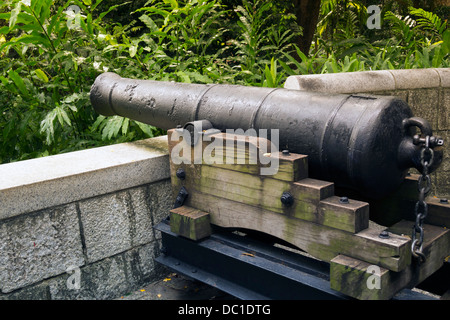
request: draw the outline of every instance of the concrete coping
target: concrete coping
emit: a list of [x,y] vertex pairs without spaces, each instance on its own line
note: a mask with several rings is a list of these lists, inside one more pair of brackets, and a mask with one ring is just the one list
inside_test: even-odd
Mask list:
[[39,210],[125,189],[165,179],[170,177],[167,136],[162,136],[129,143],[125,143],[89,149],[0,165],[0,220],[26,213]]
[[428,68],[424,69],[381,70],[375,71],[368,71],[341,73],[302,75],[288,76],[283,88],[310,91],[336,93],[354,93],[401,90],[425,88],[450,87],[450,68]]

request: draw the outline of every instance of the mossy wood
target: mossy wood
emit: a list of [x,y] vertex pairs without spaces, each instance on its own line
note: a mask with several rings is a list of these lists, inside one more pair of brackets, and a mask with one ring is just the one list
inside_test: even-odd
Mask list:
[[184,206],[180,206],[182,207],[175,208],[170,211],[171,231],[175,233],[190,239],[195,240],[199,240],[203,238],[208,237],[211,233],[210,217],[209,213],[203,212],[197,209],[192,208]]
[[[450,252],[450,230],[442,227],[430,225],[424,225],[426,231],[424,237],[423,252],[427,260],[419,265],[415,262],[400,272],[394,272],[382,267],[374,267],[374,265],[364,261],[343,255],[339,255],[330,261],[330,284],[331,288],[358,299],[369,300],[384,300],[392,298],[397,292],[406,287],[413,287],[420,283],[440,268],[443,264],[444,260]],[[413,226],[414,222],[404,220],[387,229],[391,232],[398,234],[409,234]]]
[[[398,189],[388,196],[377,200],[372,199],[368,200],[356,195],[351,195],[362,201],[368,201],[370,204],[370,219],[384,226],[390,226],[402,220],[415,220],[415,214],[414,208],[419,196],[418,185],[419,174],[412,174],[406,177],[404,181]],[[428,207],[428,213],[424,222],[432,225],[450,227],[450,202],[441,202],[440,199],[430,195],[426,200]],[[346,189],[347,194],[352,193]]]
[[[221,227],[257,230],[279,238],[323,261],[331,262],[334,269],[331,275],[333,288],[358,298],[372,297],[377,298],[389,297],[414,279],[425,278],[438,268],[439,262],[432,263],[417,275],[411,265],[410,234],[411,228],[406,232],[390,232],[389,238],[381,238],[379,227],[369,227],[369,203],[353,199],[344,202],[334,194],[334,183],[309,178],[307,156],[303,155],[282,153],[262,147],[271,144],[262,138],[242,136],[218,132],[207,134],[207,139],[200,138],[199,144],[193,147],[184,140],[180,129],[168,130],[170,164],[174,200],[182,186],[190,193],[181,207],[171,211],[171,227],[177,234],[196,240],[209,235],[205,221]],[[347,276],[347,267],[342,257],[359,261],[364,265],[378,265],[383,271],[382,281],[391,289],[380,293],[362,291],[355,293],[346,289],[354,286],[352,276]],[[449,242],[447,232],[432,239],[426,247],[431,260],[449,253],[448,246],[442,245],[445,241]],[[274,164],[267,160],[279,161],[278,171],[270,175],[261,174],[262,170]],[[292,196],[292,205],[287,205],[281,201],[282,195],[287,193]],[[180,179],[176,173],[181,168],[186,176]],[[361,279],[371,275],[361,274],[354,278]],[[437,222],[442,214],[437,210]],[[385,280],[398,277],[402,280]],[[200,213],[201,219],[193,218]],[[355,267],[355,272],[364,272]]]

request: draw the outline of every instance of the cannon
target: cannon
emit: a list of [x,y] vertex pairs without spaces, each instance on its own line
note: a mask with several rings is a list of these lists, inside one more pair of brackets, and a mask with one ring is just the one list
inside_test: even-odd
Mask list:
[[[429,173],[435,171],[442,161],[444,141],[433,134],[430,124],[424,119],[415,117],[406,102],[395,97],[341,94],[329,94],[284,89],[215,84],[210,85],[127,79],[112,73],[104,73],[97,78],[91,89],[90,98],[95,111],[106,116],[117,115],[126,117],[167,130],[173,207],[155,228],[161,232],[164,252],[156,261],[182,274],[195,275],[195,279],[213,284],[237,297],[255,299],[266,298],[301,299],[318,292],[328,298],[389,299],[405,288],[420,283],[440,268],[450,252],[450,236],[448,207],[431,199],[424,200],[431,184]],[[272,241],[293,247],[313,257],[305,260],[297,254],[292,258],[273,246]],[[365,280],[373,267],[379,268],[381,290],[372,290]],[[260,171],[268,158],[277,160],[277,172],[266,175]],[[210,162],[210,155],[222,159],[232,149],[232,163]],[[250,158],[254,146],[260,161],[240,164],[237,160]],[[263,137],[248,136],[252,129],[273,134]],[[422,173],[417,179],[406,175],[411,167]],[[276,142],[269,152],[263,146],[265,141]],[[202,151],[200,162],[194,162],[196,149]],[[179,149],[188,162],[176,161]],[[234,146],[243,141],[245,148],[236,150]],[[350,198],[340,192],[356,191]],[[304,271],[313,265],[313,270],[306,275]],[[322,262],[327,264],[325,276]],[[243,236],[231,232],[237,229]]]
[[90,92],[90,99],[95,110],[104,116],[119,115],[167,130],[197,120],[208,120],[214,128],[221,130],[232,129],[279,129],[279,147],[296,153],[308,155],[310,177],[334,182],[339,187],[356,190],[369,198],[380,198],[390,193],[400,185],[411,167],[422,171],[420,138],[414,134],[418,127],[423,135],[431,137],[430,146],[434,151],[434,157],[428,173],[434,171],[442,161],[443,140],[433,136],[430,124],[424,119],[414,117],[407,103],[400,99],[392,97],[345,94],[328,94],[276,88],[250,87],[235,85],[207,85],[130,79],[108,72],[97,77]]

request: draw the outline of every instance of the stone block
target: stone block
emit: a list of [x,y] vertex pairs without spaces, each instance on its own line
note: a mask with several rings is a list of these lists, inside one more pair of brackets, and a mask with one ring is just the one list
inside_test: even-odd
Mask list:
[[72,300],[111,299],[116,297],[121,292],[125,292],[129,290],[130,286],[127,282],[125,261],[122,255],[118,255],[113,257],[108,258],[75,271],[77,274],[77,279],[73,278],[75,273],[70,274],[68,273],[49,282],[49,287],[50,295],[52,300]]
[[411,108],[413,112],[414,116],[420,117],[426,119],[431,125],[434,131],[438,129],[438,119],[439,115],[437,111],[438,106],[440,102],[439,99],[439,88],[432,88],[430,89],[419,89],[409,90],[408,99],[408,103]]
[[450,130],[445,130],[443,131],[437,131],[433,134],[440,136],[444,139],[444,151],[443,160],[440,166],[436,171],[435,176],[435,185],[433,185],[433,192],[437,197],[446,198],[450,199],[450,147],[449,149],[450,141]]
[[450,68],[435,68],[437,69],[433,69],[439,74],[440,80],[440,86],[443,88],[450,88]]
[[441,130],[450,130],[450,87],[446,88],[442,88],[440,91],[440,100],[439,109],[435,111],[438,113],[438,129]]
[[450,130],[440,130],[432,132],[434,135],[439,136],[444,139],[444,151],[443,160],[440,167],[437,170],[449,173],[450,173],[450,147],[449,149],[450,143]]
[[20,289],[7,294],[0,294],[0,300],[51,300],[50,294],[48,288],[47,281],[43,281],[43,282]]
[[450,181],[449,177],[450,173],[447,172],[446,174],[437,174],[436,177],[436,185],[432,187],[434,187],[435,191],[434,190],[434,195],[439,198],[445,198],[450,199]]
[[389,70],[395,80],[395,90],[407,90],[425,88],[440,88],[441,80],[439,74],[435,69],[429,68],[422,69],[407,69]]
[[170,177],[167,143],[167,135],[156,138],[84,150],[62,154],[0,165],[0,204],[0,220],[15,216],[24,213],[40,210],[51,207],[146,184]]
[[340,73],[321,74],[313,75],[289,76],[284,84],[284,88],[297,90],[310,91],[334,93],[353,93],[372,92],[374,93],[380,91],[395,90],[395,83],[394,78],[390,72],[386,70],[381,70],[377,71],[354,72]]
[[394,90],[396,91],[391,91],[388,95],[397,97],[405,101],[406,103],[408,100],[408,90]]
[[[172,187],[170,179],[167,179],[148,185],[148,203],[153,220],[153,225],[156,225],[160,222],[165,219],[169,216],[169,212],[173,207],[175,199],[173,198]],[[155,230],[155,237],[160,240],[160,232]]]
[[96,197],[79,202],[80,214],[86,248],[86,255],[89,263],[109,257],[129,249],[132,247],[132,236],[130,216],[132,213],[132,208],[130,208],[130,195],[125,191]]
[[149,201],[149,205],[153,219],[154,226],[169,216],[169,212],[173,207],[175,199],[173,198],[172,187],[170,179],[160,181],[149,185],[148,188]]
[[71,284],[74,273],[63,275],[48,282],[48,290],[50,294],[50,299],[55,300],[104,300],[117,298],[141,287],[157,279],[161,275],[156,272],[154,267],[155,249],[155,244],[151,243],[111,257],[96,262],[80,269],[78,279],[79,286],[75,287]]
[[171,186],[169,180],[164,180],[145,186],[143,186],[107,195],[84,200],[79,202],[81,220],[83,227],[83,231],[86,247],[86,255],[90,263],[116,254],[140,245],[148,243],[155,239],[153,226],[164,218],[168,216],[169,210],[173,204],[171,198]]
[[[392,91],[380,91],[375,93],[375,95],[392,96],[399,98],[406,102],[408,101],[408,90],[394,90]],[[364,93],[366,92],[361,92]]]
[[131,210],[129,215],[130,223],[130,230],[131,242],[133,246],[145,244],[150,242],[154,240],[153,221],[150,210],[148,204],[148,198],[149,196],[147,186],[137,188],[129,189],[128,191],[130,195],[131,206]]
[[5,220],[0,223],[0,286],[1,292],[6,293],[63,273],[71,266],[82,266],[85,262],[83,254],[78,217],[75,203],[25,215],[12,219]]

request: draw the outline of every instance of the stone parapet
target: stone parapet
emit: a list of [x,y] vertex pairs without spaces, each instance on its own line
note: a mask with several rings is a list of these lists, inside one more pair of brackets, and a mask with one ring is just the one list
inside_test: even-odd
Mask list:
[[346,93],[379,92],[429,88],[450,88],[450,68],[430,68],[428,69],[418,69],[384,70],[356,72],[298,75],[288,77],[283,88],[309,91],[336,93]]
[[0,280],[0,299],[110,299],[127,293],[158,278],[162,268],[155,265],[153,258],[159,255],[161,241],[152,227],[167,216],[172,203],[167,142],[167,135],[162,137],[68,153],[54,156],[0,165],[0,173],[3,178],[0,183]]

